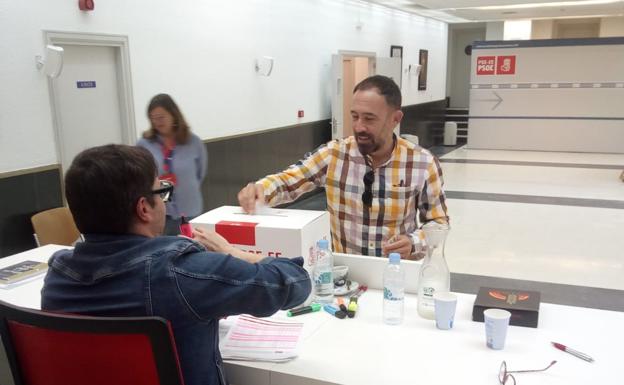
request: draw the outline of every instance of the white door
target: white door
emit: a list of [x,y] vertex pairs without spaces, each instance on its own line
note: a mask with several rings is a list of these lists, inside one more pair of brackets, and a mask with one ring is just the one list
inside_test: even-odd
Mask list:
[[90,147],[112,143],[122,143],[123,133],[120,103],[118,68],[117,62],[118,48],[114,47],[98,46],[72,45],[60,45],[64,48],[63,67],[61,75],[53,81],[54,104],[56,108],[58,127],[58,133],[57,137],[61,164],[64,171],[68,169],[74,157],[83,150]]
[[[375,74],[382,75],[389,77],[394,80],[397,85],[401,88],[401,73],[402,71],[401,58],[397,57],[377,57],[375,65]],[[400,135],[400,124],[395,127],[394,131],[396,135]]]
[[394,80],[397,85],[401,88],[401,58],[397,57],[377,57],[375,67],[375,74],[383,75],[389,77]]
[[331,99],[331,104],[332,118],[331,122],[332,128],[332,139],[341,138],[343,137],[343,65],[343,55],[332,55],[332,85],[331,90],[332,94]]

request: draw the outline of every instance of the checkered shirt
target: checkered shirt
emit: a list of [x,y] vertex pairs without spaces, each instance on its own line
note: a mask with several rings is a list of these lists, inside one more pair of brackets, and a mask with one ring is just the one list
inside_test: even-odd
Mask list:
[[415,252],[420,251],[424,236],[418,225],[434,220],[440,223],[448,223],[447,211],[443,189],[442,171],[438,161],[430,152],[401,138],[397,138],[391,157],[387,162],[374,170],[375,177],[372,187],[373,199],[371,207],[364,206],[361,196],[365,189],[363,175],[370,170],[358,148],[355,138],[351,137],[327,143],[281,173],[270,175],[257,182],[264,186],[265,200],[271,207],[295,200],[301,195],[318,187],[325,187],[327,206],[330,215],[333,251],[343,253],[382,256],[382,243],[399,234],[407,234],[411,237]]

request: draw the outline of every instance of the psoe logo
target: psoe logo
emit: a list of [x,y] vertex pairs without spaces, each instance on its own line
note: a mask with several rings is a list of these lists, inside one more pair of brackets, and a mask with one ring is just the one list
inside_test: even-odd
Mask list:
[[511,56],[497,56],[496,75],[511,75],[515,74],[516,55]]
[[477,75],[495,75],[496,56],[478,56],[476,64],[477,71]]

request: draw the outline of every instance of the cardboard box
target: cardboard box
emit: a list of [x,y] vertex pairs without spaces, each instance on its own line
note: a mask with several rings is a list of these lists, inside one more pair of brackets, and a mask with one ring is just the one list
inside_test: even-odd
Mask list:
[[510,325],[532,327],[536,328],[538,325],[540,298],[540,293],[535,291],[516,290],[485,287],[481,287],[474,302],[472,317],[473,321],[480,322],[484,322],[484,317],[483,313],[485,309],[495,308],[507,310],[511,312]]
[[268,256],[293,258],[299,256],[304,256],[306,270],[311,273],[314,262],[313,255],[317,241],[321,239],[331,240],[329,220],[329,213],[325,211],[297,210],[289,209],[263,209],[261,214],[252,215],[244,213],[239,206],[222,206],[201,215],[190,221],[194,225],[199,225],[215,231],[221,235],[233,245],[243,250]]

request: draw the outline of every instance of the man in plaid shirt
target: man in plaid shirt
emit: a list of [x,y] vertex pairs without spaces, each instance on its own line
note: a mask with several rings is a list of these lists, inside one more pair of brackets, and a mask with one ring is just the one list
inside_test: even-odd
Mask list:
[[437,160],[430,152],[395,135],[393,131],[402,119],[400,90],[393,80],[385,76],[375,75],[364,80],[355,87],[351,111],[354,135],[340,140],[334,140],[320,147],[305,158],[280,173],[268,176],[243,188],[238,195],[240,205],[247,212],[253,212],[257,202],[273,206],[295,200],[304,193],[319,187],[325,187],[328,209],[330,216],[333,248],[335,252],[376,256],[383,256],[396,251],[405,259],[419,259],[423,255],[420,251],[425,241],[419,225],[432,221],[448,225],[448,218],[443,189],[442,171]]

